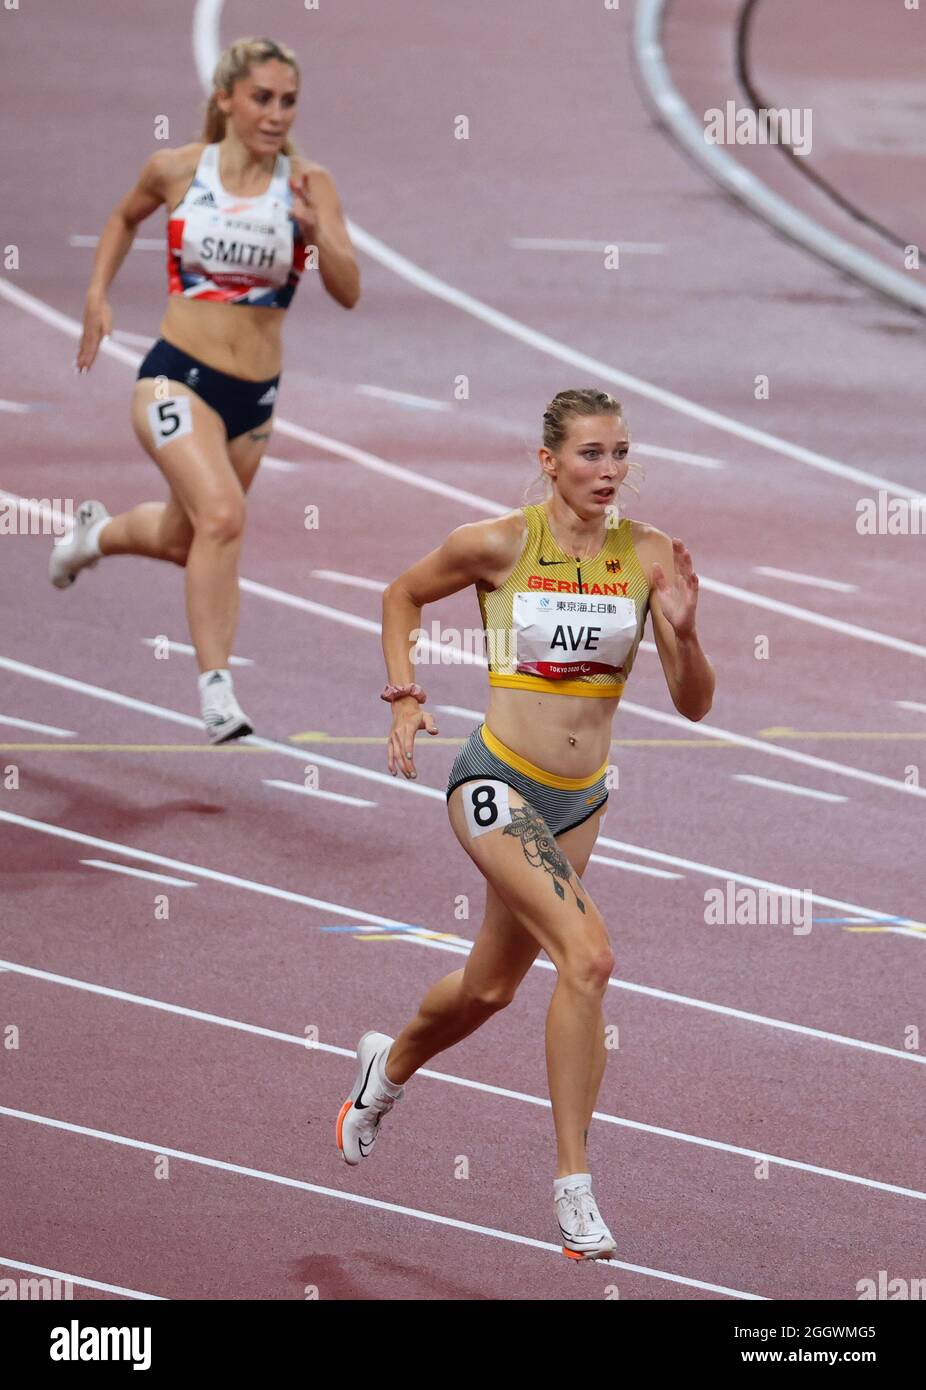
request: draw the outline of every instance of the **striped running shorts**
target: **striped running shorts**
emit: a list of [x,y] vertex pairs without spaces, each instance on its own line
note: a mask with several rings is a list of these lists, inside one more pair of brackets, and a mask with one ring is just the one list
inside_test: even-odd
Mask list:
[[515,753],[494,736],[484,723],[475,728],[457,755],[451,770],[446,793],[448,801],[453,791],[462,784],[484,780],[500,781],[517,791],[542,817],[553,835],[558,836],[580,825],[602,807],[608,799],[606,780],[607,764],[587,778],[567,778],[546,772]]

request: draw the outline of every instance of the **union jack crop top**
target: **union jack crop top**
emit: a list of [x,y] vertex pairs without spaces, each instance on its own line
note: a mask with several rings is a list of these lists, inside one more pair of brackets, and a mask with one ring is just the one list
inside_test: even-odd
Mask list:
[[194,177],[180,204],[168,214],[168,292],[192,299],[283,309],[289,306],[305,264],[306,249],[290,211],[293,197],[289,184],[290,159],[278,154],[270,186],[262,196],[246,198],[226,192],[219,177],[219,145],[213,144],[204,147]]

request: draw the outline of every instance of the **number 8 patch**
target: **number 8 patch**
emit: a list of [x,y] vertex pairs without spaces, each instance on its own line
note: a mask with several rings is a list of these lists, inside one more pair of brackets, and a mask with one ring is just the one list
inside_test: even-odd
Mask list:
[[509,789],[506,783],[494,780],[480,780],[465,784],[462,797],[467,824],[471,838],[511,823],[508,795]]

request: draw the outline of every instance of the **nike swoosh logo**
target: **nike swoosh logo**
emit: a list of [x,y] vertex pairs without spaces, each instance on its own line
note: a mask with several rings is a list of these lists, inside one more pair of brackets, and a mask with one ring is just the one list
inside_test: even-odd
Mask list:
[[371,1072],[379,1054],[375,1054],[369,1065],[362,1087],[354,1104],[355,1107],[360,1109],[369,1108],[366,1104],[362,1103],[362,1096],[369,1081]]
[[358,1137],[358,1145],[363,1156],[365,1156],[375,1141],[375,1135],[374,1139],[365,1147],[362,1139]]
[[547,560],[540,557],[539,562],[540,565],[557,565],[571,562],[567,560]]

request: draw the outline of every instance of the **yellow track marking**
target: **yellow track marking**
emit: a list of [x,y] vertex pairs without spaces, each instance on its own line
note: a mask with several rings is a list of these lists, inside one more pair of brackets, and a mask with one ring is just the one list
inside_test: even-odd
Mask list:
[[153,744],[79,743],[56,742],[52,743],[0,743],[0,752],[17,751],[39,752],[44,751],[66,752],[85,751],[166,752],[255,752],[266,751],[257,747],[232,743],[220,745],[200,744]]

